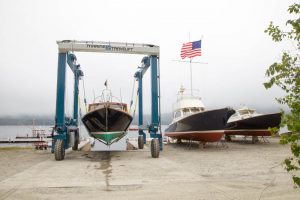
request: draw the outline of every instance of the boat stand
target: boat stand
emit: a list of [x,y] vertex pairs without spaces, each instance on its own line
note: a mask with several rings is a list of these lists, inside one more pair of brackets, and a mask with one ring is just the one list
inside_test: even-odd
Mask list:
[[[190,138],[186,144],[185,149],[190,150],[192,149],[193,145],[193,143],[194,145],[196,141],[195,141],[191,139]],[[199,141],[199,143],[197,145],[198,148],[204,149],[206,145],[206,142],[203,142]]]
[[[191,150],[193,142],[192,138],[191,140],[190,138],[187,143],[185,148],[188,150]],[[181,140],[180,141],[181,143]]]
[[262,136],[261,137],[259,141],[261,141],[265,143],[270,143],[270,142],[266,137]]
[[218,141],[216,147],[217,149],[220,145],[221,148],[228,148],[227,140],[224,138],[224,135],[222,139],[221,137],[221,140]]

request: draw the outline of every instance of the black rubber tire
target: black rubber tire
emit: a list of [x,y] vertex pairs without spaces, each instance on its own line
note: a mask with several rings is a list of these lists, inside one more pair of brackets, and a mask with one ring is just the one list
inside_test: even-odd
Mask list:
[[55,160],[57,161],[60,161],[64,159],[65,153],[64,145],[64,141],[60,139],[58,139],[57,141],[56,139],[54,152],[55,156]]
[[159,139],[157,138],[155,138],[151,140],[151,154],[152,158],[158,158],[159,156],[160,148]]
[[138,147],[139,149],[143,149],[144,147],[144,139],[143,135],[139,135],[138,138]]
[[225,140],[229,142],[232,141],[231,136],[229,135],[225,135]]
[[75,133],[75,139],[74,146],[72,146],[72,150],[78,150],[79,138],[79,134],[77,130]]

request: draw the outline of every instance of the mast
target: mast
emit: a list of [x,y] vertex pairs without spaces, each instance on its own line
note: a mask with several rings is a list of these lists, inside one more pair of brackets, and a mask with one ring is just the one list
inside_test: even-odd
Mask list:
[[[171,61],[182,62],[189,62],[190,70],[190,84],[191,92],[191,96],[193,96],[193,84],[192,69],[192,63],[205,64],[209,64],[206,62],[193,62],[193,58],[192,59],[191,57],[189,61],[178,60],[174,59]],[[190,41],[190,31],[189,33],[189,43]],[[203,37],[202,35],[201,40],[202,42]]]
[[191,94],[193,97],[193,92],[192,79],[192,59],[190,59],[190,78],[191,90]]
[[[192,81],[192,58],[190,58],[190,77],[191,91],[191,96],[193,96],[193,92]],[[189,43],[190,41],[190,31],[189,33]]]

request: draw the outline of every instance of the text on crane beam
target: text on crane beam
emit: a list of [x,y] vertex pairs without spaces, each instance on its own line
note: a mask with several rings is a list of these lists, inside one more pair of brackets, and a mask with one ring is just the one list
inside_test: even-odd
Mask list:
[[108,51],[133,51],[133,48],[127,47],[113,47],[109,45],[101,45],[91,44],[87,44],[87,48],[100,48],[104,49],[103,48]]

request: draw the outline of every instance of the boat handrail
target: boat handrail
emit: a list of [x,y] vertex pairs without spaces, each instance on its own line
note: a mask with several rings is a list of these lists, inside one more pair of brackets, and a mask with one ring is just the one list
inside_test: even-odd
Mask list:
[[192,99],[201,99],[200,94],[200,90],[196,89],[190,90],[191,89],[186,90],[188,89],[184,89],[184,91],[179,91],[177,94],[177,101],[184,98],[185,99],[189,98]]
[[[114,98],[115,99],[119,102],[122,103],[123,103],[120,98],[117,97],[112,95],[112,93],[110,89],[104,89],[103,91],[102,89],[101,95],[98,96],[94,98],[93,103],[96,103],[96,101],[99,97],[100,98],[99,102],[112,102]],[[107,91],[108,92],[107,94],[103,93]]]
[[186,95],[182,95],[177,97],[177,102],[178,102],[184,99],[194,99],[201,100],[201,97],[193,95],[187,94]]

